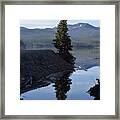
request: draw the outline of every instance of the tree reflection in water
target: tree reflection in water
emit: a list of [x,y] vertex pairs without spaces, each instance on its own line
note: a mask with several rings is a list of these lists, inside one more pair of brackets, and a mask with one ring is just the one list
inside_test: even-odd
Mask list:
[[65,54],[60,55],[64,60],[73,66],[73,69],[69,71],[63,72],[63,73],[62,77],[61,77],[54,82],[56,83],[52,86],[55,87],[56,95],[57,100],[65,100],[67,97],[67,93],[70,89],[70,85],[72,84],[72,80],[69,78],[70,74],[74,71],[74,66],[75,62],[73,61],[75,61],[75,57],[71,56],[73,55],[71,54],[68,52]]
[[63,75],[60,79],[56,80],[54,85],[52,86],[55,87],[56,94],[56,98],[59,100],[65,100],[67,97],[66,93],[67,95],[67,93],[70,89],[70,84],[72,84],[71,79],[69,79],[69,77],[70,73],[67,73]]

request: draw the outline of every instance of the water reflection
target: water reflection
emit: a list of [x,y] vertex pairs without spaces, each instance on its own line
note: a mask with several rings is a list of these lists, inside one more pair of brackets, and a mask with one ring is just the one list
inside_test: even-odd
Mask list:
[[[21,94],[21,98],[23,98],[25,100],[57,100],[55,99],[63,100],[61,99],[68,100],[91,100],[96,99],[95,96],[91,96],[86,92],[92,87],[90,86],[95,86],[95,82],[96,78],[99,78],[99,66],[94,66],[86,71],[82,70],[77,70],[77,68],[74,72],[69,75],[70,71],[66,72],[67,71],[60,72],[55,75],[54,74],[50,76],[49,75],[49,80],[47,79],[43,80],[42,79],[40,83],[35,83],[39,85],[38,86],[37,90],[36,87],[38,85],[34,85],[34,82],[32,85],[29,89],[28,92]],[[70,76],[69,78],[67,77],[64,76],[66,75]],[[31,87],[34,90],[30,90]],[[52,79],[52,83],[51,81]],[[47,84],[48,83],[50,84]],[[65,87],[62,87],[63,86]]]
[[56,83],[52,86],[55,87],[55,91],[57,100],[65,100],[67,97],[66,93],[67,95],[67,93],[70,89],[70,84],[72,84],[72,80],[69,78],[71,73],[74,71],[75,57],[70,53],[69,52],[59,55],[67,62],[73,66],[73,69],[72,70],[67,72],[63,72],[63,73],[62,77],[61,77],[54,82]]
[[57,100],[65,100],[67,97],[66,93],[67,95],[67,93],[70,89],[70,85],[72,84],[72,80],[70,78],[69,80],[70,72],[63,74],[63,76],[57,80],[56,80],[54,85],[52,86],[55,87],[55,91]]
[[[86,99],[92,99],[99,100],[100,98],[100,83],[97,79],[98,83],[93,86],[94,84],[93,80],[100,77],[97,77],[99,73],[99,67],[94,67],[90,69],[87,70],[87,71],[79,69],[73,70],[75,69],[74,64],[75,66],[75,59],[73,55],[69,53],[68,54],[62,55],[61,56],[64,60],[72,66],[73,67],[69,69],[64,71],[65,70],[58,72],[54,72],[54,69],[52,69],[52,74],[45,76],[41,78],[41,73],[35,69],[33,69],[34,71],[27,69],[30,64],[24,64],[23,67],[24,72],[23,70],[21,73],[29,73],[30,71],[30,74],[21,74],[21,87],[20,91],[22,95],[21,96],[26,95],[24,96],[28,95],[28,98],[24,98],[23,96],[23,99],[36,99],[40,100],[41,99],[48,99],[48,100],[52,99],[62,100],[71,99],[75,100]],[[39,64],[34,64],[34,67],[31,68],[37,68],[35,67],[40,66],[40,62],[37,63]],[[89,94],[86,93],[87,89]],[[32,58],[30,61],[31,61],[34,59]],[[46,67],[45,70],[47,70]],[[93,96],[93,97],[89,97],[91,96]],[[40,68],[43,66],[39,67]],[[89,87],[92,86],[94,87]],[[35,89],[37,90],[34,90]],[[23,94],[24,93],[26,94]],[[90,93],[90,96],[89,95]],[[31,95],[33,96],[30,96]],[[47,97],[48,96],[50,97]],[[22,101],[22,98],[21,99]]]
[[[21,69],[21,78],[20,83],[21,83],[20,87],[20,92],[21,94],[28,91],[43,87],[45,87],[51,84],[52,83],[54,83],[53,87],[55,87],[56,98],[59,99],[65,99],[67,98],[66,94],[70,89],[71,79],[69,79],[70,74],[74,71],[75,58],[73,57],[71,53],[67,52],[66,54],[63,54],[59,56],[64,59],[67,63],[69,63],[71,67],[70,70],[67,70],[56,73],[54,73],[54,69],[52,72],[53,73],[47,76],[40,77],[41,73],[40,73],[36,70],[31,69],[29,70],[25,68],[30,68],[29,66],[31,65],[26,64],[22,65],[25,61],[23,62],[22,60]],[[36,65],[32,66],[33,67],[37,67],[37,63]],[[39,64],[38,64],[39,66],[41,65]],[[31,61],[33,60],[32,58]],[[27,74],[28,73],[30,74]]]

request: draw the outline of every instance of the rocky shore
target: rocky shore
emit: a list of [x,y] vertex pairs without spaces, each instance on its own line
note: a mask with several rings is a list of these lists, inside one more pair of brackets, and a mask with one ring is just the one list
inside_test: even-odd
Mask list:
[[[21,87],[20,92],[21,93],[25,92],[31,89],[34,89],[38,87],[43,87],[50,84],[51,82],[47,77],[51,76],[51,75],[56,73],[60,73],[64,71],[71,71],[73,70],[73,66],[72,65],[68,63],[64,60],[57,54],[54,51],[50,50],[21,50],[20,55],[20,89]],[[41,85],[43,86],[40,86]]]

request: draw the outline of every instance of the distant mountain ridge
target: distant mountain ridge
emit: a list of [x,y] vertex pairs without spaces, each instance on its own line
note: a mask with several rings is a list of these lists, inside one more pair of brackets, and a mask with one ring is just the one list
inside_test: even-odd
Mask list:
[[[100,38],[100,28],[98,27],[93,26],[87,23],[78,23],[76,24],[68,25],[68,28],[69,32],[68,30],[69,35],[71,38],[73,46],[78,48],[81,47],[97,47],[99,46]],[[53,47],[53,40],[55,36],[56,28],[57,27],[51,28],[43,28],[45,29],[37,28],[31,29],[24,27],[20,27],[20,40],[25,43],[28,48],[32,47],[37,48],[47,48],[45,47],[49,48]]]

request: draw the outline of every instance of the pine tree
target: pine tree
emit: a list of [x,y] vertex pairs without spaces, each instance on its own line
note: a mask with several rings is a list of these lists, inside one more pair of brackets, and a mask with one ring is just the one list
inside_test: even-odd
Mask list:
[[56,34],[55,35],[55,39],[52,41],[54,41],[54,45],[57,49],[60,55],[61,54],[65,54],[69,52],[71,50],[72,50],[71,40],[69,35],[68,35],[67,20],[61,20],[58,25]]

